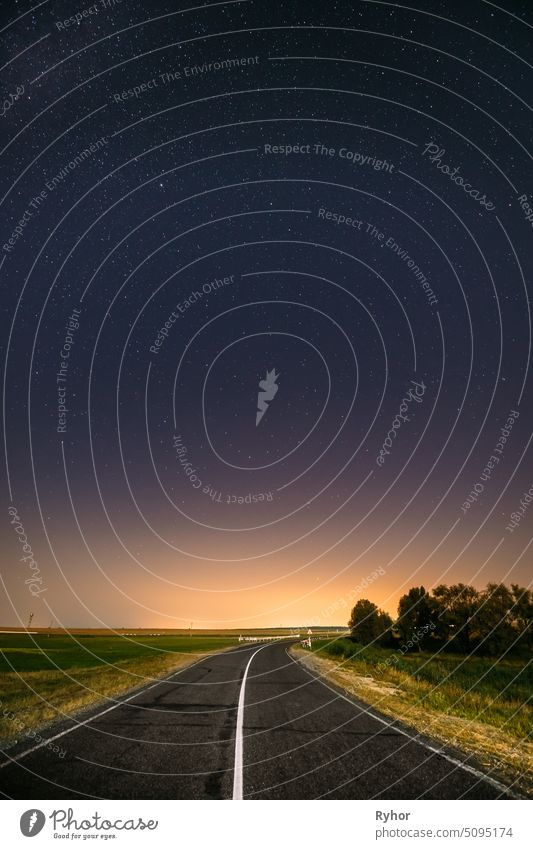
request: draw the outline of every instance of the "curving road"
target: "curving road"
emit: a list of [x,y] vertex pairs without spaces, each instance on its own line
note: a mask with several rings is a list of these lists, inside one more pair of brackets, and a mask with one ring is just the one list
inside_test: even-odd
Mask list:
[[257,799],[409,799],[506,798],[506,790],[471,765],[461,765],[451,753],[433,750],[437,745],[422,738],[319,681],[286,653],[291,641],[248,645],[206,658],[108,708],[93,710],[48,732],[67,754],[62,758],[45,746],[4,753],[0,767],[0,790],[5,798],[28,799],[96,798]]

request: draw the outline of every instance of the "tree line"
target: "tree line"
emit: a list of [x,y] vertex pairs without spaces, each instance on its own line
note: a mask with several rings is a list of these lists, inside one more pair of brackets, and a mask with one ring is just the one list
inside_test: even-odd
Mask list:
[[391,616],[368,599],[360,599],[352,609],[349,624],[352,639],[362,645],[378,645],[397,648],[405,646],[407,651],[419,651],[439,648],[460,653],[476,653],[488,655],[500,655],[509,651],[522,652],[533,648],[532,628],[533,616],[533,591],[515,584],[509,586],[489,582],[484,590],[478,590],[472,586],[459,583],[449,586],[441,584],[428,593],[423,586],[413,587],[399,599],[397,619],[393,620]]

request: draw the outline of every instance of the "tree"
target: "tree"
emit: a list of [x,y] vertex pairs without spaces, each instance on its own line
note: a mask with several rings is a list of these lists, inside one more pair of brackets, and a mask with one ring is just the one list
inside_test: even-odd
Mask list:
[[432,593],[432,603],[434,620],[437,626],[435,633],[446,641],[451,641],[454,648],[461,652],[468,653],[472,648],[472,631],[476,613],[480,604],[480,593],[472,586],[459,583],[449,587],[444,584],[437,586]]
[[360,599],[356,604],[352,610],[349,622],[348,624],[351,630],[352,639],[364,646],[376,642],[382,643],[387,640],[390,634],[390,630],[392,625],[392,619],[387,613],[381,610],[373,603],[366,599]]
[[515,626],[520,636],[520,643],[529,648],[533,648],[533,591],[515,584],[511,584],[511,589],[514,601],[512,614]]
[[489,583],[480,598],[480,605],[474,619],[479,641],[478,648],[480,653],[491,655],[499,655],[505,653],[510,648],[517,638],[517,631],[513,624],[514,615],[513,610],[514,598],[510,590],[503,584],[497,584]]
[[435,626],[432,620],[430,599],[424,587],[412,587],[408,592],[400,598],[398,608],[398,617],[396,626],[404,643],[412,642],[417,645],[420,652],[423,643],[428,641],[428,636]]

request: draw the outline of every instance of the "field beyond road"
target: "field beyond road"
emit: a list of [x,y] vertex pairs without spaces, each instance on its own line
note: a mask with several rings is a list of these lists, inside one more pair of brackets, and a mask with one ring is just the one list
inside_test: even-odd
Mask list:
[[291,650],[308,668],[384,714],[399,720],[427,736],[470,755],[495,777],[522,792],[533,793],[533,745],[531,741],[533,714],[531,695],[533,688],[533,669],[530,662],[520,658],[498,660],[493,658],[419,652],[403,655],[385,648],[361,646],[346,638],[313,641],[311,651],[298,648]]
[[193,662],[206,654],[219,651],[237,644],[239,638],[234,635],[171,635],[163,633],[157,637],[141,632],[134,635],[93,634],[43,633],[30,634],[20,633],[0,633],[0,744],[3,748],[54,721],[63,719],[81,709],[107,698],[114,698],[133,688],[143,686],[167,675],[173,670]]

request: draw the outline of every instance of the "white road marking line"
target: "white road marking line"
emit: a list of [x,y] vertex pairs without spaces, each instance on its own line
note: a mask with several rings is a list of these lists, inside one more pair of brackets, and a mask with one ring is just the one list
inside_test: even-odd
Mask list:
[[175,672],[166,679],[162,679],[143,689],[138,690],[129,697],[116,703],[102,711],[89,717],[85,720],[78,722],[71,728],[70,728],[42,741],[38,744],[0,764],[0,769],[15,763],[30,754],[58,739],[88,724],[98,718],[120,706],[125,704],[155,687],[165,683],[171,682],[176,675],[191,668],[209,657],[209,655],[189,665],[183,667]]
[[245,696],[245,689],[248,671],[253,659],[257,653],[271,643],[262,646],[254,652],[247,663],[241,685],[239,697],[235,741],[234,772],[233,795],[233,800],[243,800],[243,727]]
[[354,701],[358,696],[353,699],[327,684],[320,676],[314,676],[302,661],[294,659],[286,649],[287,655],[291,661],[299,666],[315,681],[321,684],[335,694],[382,724],[406,737],[413,742],[442,757],[446,760],[490,784],[496,789],[515,799],[520,799],[524,798],[492,777],[453,757],[441,749],[433,746],[421,739],[417,739],[394,723],[402,720],[392,720],[388,722],[365,707],[358,701]]

